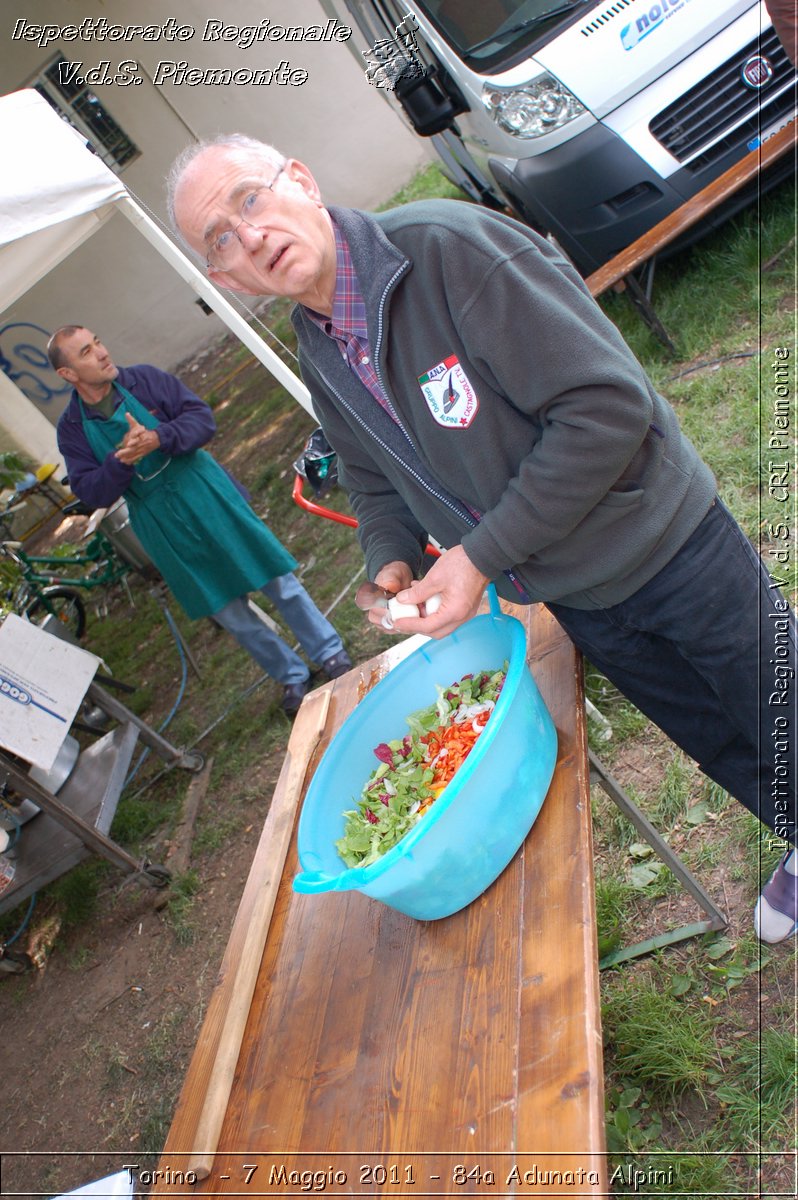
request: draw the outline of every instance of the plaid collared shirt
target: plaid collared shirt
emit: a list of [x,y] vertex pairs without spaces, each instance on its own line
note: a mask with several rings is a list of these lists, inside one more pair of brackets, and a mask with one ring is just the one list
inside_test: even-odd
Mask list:
[[338,226],[333,221],[336,249],[336,288],[331,316],[327,317],[308,308],[305,311],[324,333],[336,342],[347,364],[371,394],[396,422],[397,417],[379,382],[368,337],[365,305],[348,245]]

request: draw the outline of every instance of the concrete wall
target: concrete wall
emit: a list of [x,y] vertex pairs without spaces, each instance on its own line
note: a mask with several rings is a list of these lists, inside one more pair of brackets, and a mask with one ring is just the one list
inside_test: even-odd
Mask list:
[[25,403],[23,397],[16,386],[4,373],[0,371],[0,452],[16,452],[32,460],[34,466],[49,463],[56,464],[59,468],[56,479],[63,473],[63,460],[58,450],[54,428],[35,407]]
[[[0,23],[0,94],[26,87],[59,51],[68,62],[80,61],[86,71],[109,60],[112,76],[140,77],[141,83],[95,85],[92,89],[142,154],[119,173],[127,186],[154,216],[164,221],[163,178],[176,153],[193,139],[236,130],[267,140],[311,165],[329,201],[367,208],[386,199],[429,159],[423,143],[408,132],[375,89],[371,87],[345,44],[333,41],[260,41],[245,49],[233,41],[204,39],[207,20],[222,20],[226,26],[258,26],[264,19],[305,28],[327,22],[317,0],[282,0],[265,6],[258,0],[229,0],[223,5],[205,0],[176,0],[166,7],[158,0],[37,0],[36,5],[6,8]],[[58,380],[40,361],[46,333],[64,322],[81,321],[99,333],[119,363],[146,361],[168,368],[220,335],[224,328],[216,317],[203,314],[193,293],[122,218],[117,216],[0,317],[0,353],[28,378],[17,381],[38,408],[54,421],[66,401]],[[19,35],[18,21],[56,25],[60,31],[87,18],[105,18],[110,25],[163,24],[170,18],[195,30],[189,40],[131,41],[66,40],[60,36],[44,47]],[[176,83],[162,63],[186,61],[189,69],[277,69],[284,59],[293,71],[308,72],[302,85],[223,85]],[[34,362],[18,363],[20,342],[35,345]],[[119,64],[133,61],[138,66],[120,71]]]

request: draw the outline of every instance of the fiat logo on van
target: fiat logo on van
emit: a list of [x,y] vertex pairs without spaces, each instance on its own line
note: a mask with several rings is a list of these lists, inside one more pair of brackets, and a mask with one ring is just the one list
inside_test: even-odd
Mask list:
[[772,65],[768,58],[758,54],[750,56],[743,65],[741,71],[742,80],[750,89],[759,90],[773,78],[774,70]]

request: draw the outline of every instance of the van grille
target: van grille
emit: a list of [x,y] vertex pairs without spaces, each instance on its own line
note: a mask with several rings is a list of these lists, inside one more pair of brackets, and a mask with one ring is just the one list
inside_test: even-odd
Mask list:
[[[655,117],[648,126],[652,135],[690,171],[698,171],[722,159],[729,150],[756,136],[761,130],[794,111],[796,75],[774,30],[770,29],[763,36],[752,41],[736,55]],[[767,57],[773,69],[773,77],[757,92],[743,82],[741,71],[747,59],[755,53]]]

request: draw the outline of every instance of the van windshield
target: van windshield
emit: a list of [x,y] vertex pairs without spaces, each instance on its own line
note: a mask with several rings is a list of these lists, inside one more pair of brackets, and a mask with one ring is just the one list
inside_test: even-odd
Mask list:
[[483,65],[519,42],[526,43],[544,33],[577,10],[595,4],[597,0],[430,0],[416,5],[435,25],[442,35],[462,58],[476,60]]

